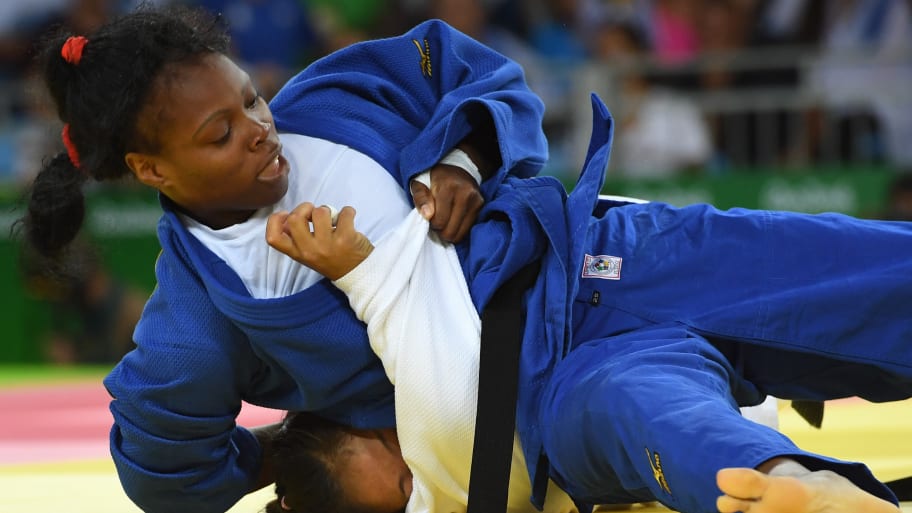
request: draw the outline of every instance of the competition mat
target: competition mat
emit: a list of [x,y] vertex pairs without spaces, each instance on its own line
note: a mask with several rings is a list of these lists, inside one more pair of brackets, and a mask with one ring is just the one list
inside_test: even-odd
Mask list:
[[[104,370],[24,372],[18,368],[0,367],[0,461],[0,511],[39,513],[141,513],[122,492],[108,454],[107,435],[111,421],[108,405],[109,398],[100,382]],[[783,402],[779,409],[780,428],[804,448],[844,459],[865,461],[880,479],[889,480],[912,475],[912,401],[874,405],[854,398],[831,402],[827,405],[822,430],[811,428]],[[280,420],[282,412],[245,405],[238,421],[240,425],[255,426]],[[229,513],[259,513],[272,496],[272,489],[267,488],[243,498]],[[668,512],[663,507],[638,505],[629,510],[635,513]],[[903,512],[912,513],[912,502],[903,506]]]

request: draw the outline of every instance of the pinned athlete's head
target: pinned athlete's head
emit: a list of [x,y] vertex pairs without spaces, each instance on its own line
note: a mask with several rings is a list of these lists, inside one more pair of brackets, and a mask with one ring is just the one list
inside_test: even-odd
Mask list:
[[310,513],[396,513],[404,510],[412,491],[412,475],[402,457],[396,433],[394,429],[364,430],[349,428],[307,413],[290,413],[286,418],[279,434],[273,441],[272,463],[275,474],[277,498],[267,505],[267,513]]

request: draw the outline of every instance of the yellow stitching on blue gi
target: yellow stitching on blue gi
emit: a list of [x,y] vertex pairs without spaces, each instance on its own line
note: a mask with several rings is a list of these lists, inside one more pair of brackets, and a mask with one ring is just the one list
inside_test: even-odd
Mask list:
[[651,453],[649,449],[645,448],[648,459],[655,479],[663,490],[670,495],[672,495],[668,484],[663,472],[661,462],[660,455],[656,452]]
[[430,50],[428,41],[425,39],[423,40],[424,46],[423,48],[417,39],[412,39],[413,42],[417,48],[421,57],[420,64],[423,76],[432,77],[432,70],[430,56]]

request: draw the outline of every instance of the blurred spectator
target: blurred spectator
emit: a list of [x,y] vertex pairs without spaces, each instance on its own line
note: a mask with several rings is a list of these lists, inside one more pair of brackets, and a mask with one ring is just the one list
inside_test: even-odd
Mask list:
[[75,33],[80,34],[86,34],[94,32],[98,27],[104,23],[112,16],[121,12],[124,7],[119,0],[69,0],[67,3],[68,7],[59,21]]
[[[818,153],[825,160],[886,161],[895,166],[912,165],[912,77],[912,4],[906,0],[832,0],[824,4],[820,47],[821,57],[807,76],[809,84],[822,99],[824,109],[816,119]],[[824,142],[826,131],[836,136],[828,147]]]
[[55,113],[48,111],[50,104],[44,97],[46,93],[42,85],[37,83],[36,77],[28,75],[21,78],[16,84],[21,94],[18,112],[13,116],[8,117],[0,122],[0,183],[22,186],[31,182],[41,166],[41,160],[45,155],[54,154],[63,149],[60,133],[62,127],[58,121]]
[[560,176],[571,181],[578,171],[576,140],[578,124],[588,122],[577,119],[578,101],[586,102],[585,94],[577,97],[579,69],[592,61],[585,39],[586,29],[582,0],[540,0],[530,3],[528,40],[540,59],[544,71],[543,78],[534,90],[542,96],[546,105],[544,130],[549,142],[549,159],[544,169],[545,173]]
[[696,24],[700,8],[700,0],[654,0],[651,15],[651,23],[652,33],[646,36],[650,38],[653,55],[661,62],[669,64],[681,64],[691,61],[697,56],[699,49],[699,38]]
[[565,64],[582,64],[589,56],[584,37],[583,26],[583,13],[581,9],[581,0],[543,0],[530,24],[529,38],[532,45],[543,58]]
[[232,43],[231,51],[244,69],[250,73],[261,95],[269,101],[286,80],[316,57],[326,51],[316,32],[307,3],[301,0],[197,0],[196,3],[214,12],[221,13],[228,25]]
[[696,25],[701,57],[701,71],[699,79],[699,86],[705,89],[721,89],[735,86],[739,75],[732,69],[739,51],[744,49],[748,38],[747,17],[744,8],[732,0],[704,0],[699,20]]
[[132,334],[146,301],[148,294],[122,282],[110,274],[90,244],[84,240],[75,242],[68,254],[64,270],[24,248],[20,259],[26,293],[51,306],[51,323],[41,344],[48,362],[59,364],[90,363],[114,363],[133,347]]
[[[29,1],[11,0],[3,3],[0,9],[0,83],[9,86],[29,73],[34,55],[31,50],[33,41],[42,36],[51,26],[62,25],[69,27],[76,32],[91,31],[117,10],[117,3],[113,0],[43,0]],[[3,94],[8,97],[4,102],[0,102],[5,114],[20,115],[22,95],[15,95],[11,99],[9,94]]]
[[40,157],[49,153],[48,149],[60,146],[60,126],[46,110],[49,104],[42,97],[45,93],[43,86],[37,83],[31,72],[33,61],[32,42],[41,37],[50,29],[61,25],[76,33],[86,33],[92,31],[111,16],[119,12],[121,5],[117,0],[40,0],[31,2],[6,2],[2,8],[11,18],[2,18],[0,37],[0,125],[0,180],[9,183],[24,183],[30,181],[40,164]]
[[70,0],[6,0],[0,4],[0,80],[17,78],[25,72],[30,63],[29,48],[33,39],[43,32],[47,21],[56,13],[63,12]]
[[[757,52],[760,48],[754,40],[756,28],[750,25],[750,20],[757,18],[753,6],[734,0],[704,0],[698,27],[701,53],[697,85],[703,93],[716,93],[716,96],[706,95],[706,118],[711,130],[714,152],[712,167],[715,172],[727,171],[733,168],[776,168],[793,160],[798,148],[806,148],[806,131],[800,129],[805,115],[805,108],[787,105],[798,85],[797,62],[785,67],[781,64],[782,59],[774,57],[759,58],[756,52],[752,61],[747,60],[745,50]],[[733,93],[766,101],[744,101],[734,107],[713,104],[711,100],[732,96]]]
[[484,4],[489,14],[489,18],[493,24],[495,24],[526,40],[528,39],[530,17],[530,4],[529,0],[486,0]]
[[653,0],[582,0],[579,9],[582,22],[587,39],[590,38],[591,33],[604,23],[623,23],[636,27],[644,36],[647,41],[647,45],[651,48],[651,44],[653,5]]
[[513,33],[492,21],[492,14],[485,0],[430,0],[425,18],[436,18],[444,20],[458,30],[506,55],[515,60],[525,67],[530,66],[534,68],[538,66],[537,57],[532,47]]
[[641,178],[667,177],[684,172],[699,172],[704,169],[711,154],[709,132],[700,112],[693,103],[672,90],[654,86],[643,72],[643,59],[647,51],[645,39],[636,28],[626,24],[605,23],[595,36],[593,50],[598,60],[614,69],[617,75],[618,95],[623,100],[617,105],[612,106],[617,125],[611,160],[611,171],[621,176]]
[[815,47],[820,40],[823,25],[822,21],[825,4],[828,0],[765,0],[753,3],[751,9],[754,22],[751,32],[750,45],[758,47],[784,47],[788,49],[798,47]]

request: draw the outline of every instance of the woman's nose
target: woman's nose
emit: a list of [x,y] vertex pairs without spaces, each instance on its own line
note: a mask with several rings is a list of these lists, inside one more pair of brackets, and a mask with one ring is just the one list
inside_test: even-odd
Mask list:
[[272,124],[268,122],[259,122],[258,120],[256,135],[252,143],[252,145],[254,148],[267,139],[269,136]]

